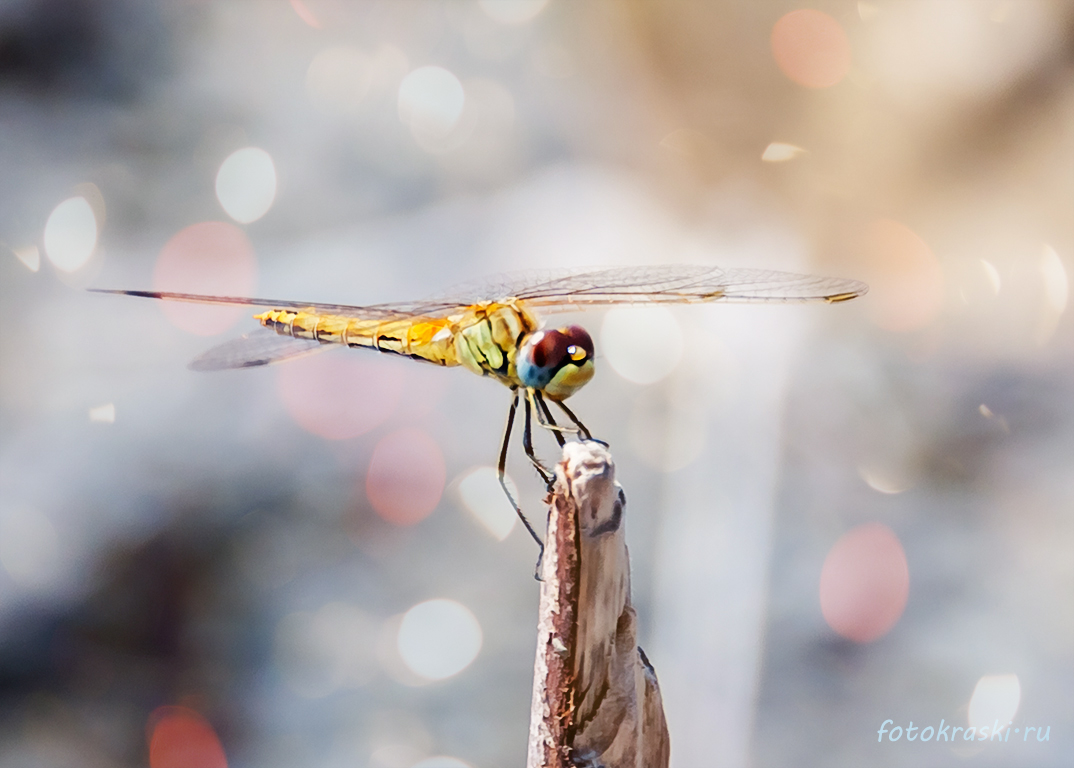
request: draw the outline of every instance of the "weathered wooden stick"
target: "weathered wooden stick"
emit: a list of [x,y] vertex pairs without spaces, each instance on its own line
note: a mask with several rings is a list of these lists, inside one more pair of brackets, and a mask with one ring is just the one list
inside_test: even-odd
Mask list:
[[636,615],[630,601],[629,559],[624,536],[625,495],[616,480],[612,456],[600,442],[588,441],[568,443],[556,471],[543,564],[527,768],[571,768],[578,766],[613,768],[667,768],[669,757],[669,740],[656,674],[636,642]]

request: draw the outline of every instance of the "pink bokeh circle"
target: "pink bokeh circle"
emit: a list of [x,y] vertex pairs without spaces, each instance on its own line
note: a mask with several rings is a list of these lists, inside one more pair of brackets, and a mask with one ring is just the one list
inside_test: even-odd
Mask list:
[[299,426],[311,433],[330,440],[344,440],[364,434],[383,424],[394,412],[399,402],[405,379],[398,360],[387,360],[368,350],[325,349],[308,356],[279,365],[277,378],[278,392],[285,409]]
[[414,525],[430,515],[439,502],[446,484],[446,468],[443,455],[437,443],[426,432],[413,428],[405,428],[385,435],[374,448],[365,483],[366,495],[377,514],[390,523],[401,526]]
[[[256,284],[257,265],[253,247],[244,231],[233,224],[221,222],[201,222],[182,229],[165,244],[156,261],[152,282],[153,290],[224,296],[250,296]],[[247,306],[213,306],[164,301],[159,304],[167,318],[176,326],[191,333],[204,336],[216,335],[228,329],[242,316],[254,314]]]
[[771,45],[774,58],[781,71],[794,82],[810,88],[825,88],[835,85],[845,77],[851,67],[851,50],[848,38],[838,21],[821,11],[810,9],[801,9],[786,14],[777,21],[771,33]]
[[227,768],[226,756],[216,733],[208,721],[197,712],[186,707],[176,706],[162,706],[153,711],[149,719],[148,728],[149,750],[149,768]]
[[908,566],[902,545],[893,531],[882,523],[870,523],[855,527],[835,542],[825,559],[820,576],[819,591],[821,610],[828,625],[838,634],[850,640],[861,643],[872,642],[889,632],[900,618],[907,604],[909,588]]

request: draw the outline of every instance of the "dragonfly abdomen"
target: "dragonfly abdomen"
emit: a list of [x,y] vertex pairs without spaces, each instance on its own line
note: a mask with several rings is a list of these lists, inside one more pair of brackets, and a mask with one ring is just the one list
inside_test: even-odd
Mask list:
[[[457,365],[450,350],[450,334],[442,334],[447,324],[446,320],[428,321],[384,321],[359,319],[338,315],[286,310],[270,310],[254,317],[264,326],[282,335],[318,341],[322,343],[371,348],[379,351],[415,357],[442,365]],[[442,338],[433,340],[440,333]]]

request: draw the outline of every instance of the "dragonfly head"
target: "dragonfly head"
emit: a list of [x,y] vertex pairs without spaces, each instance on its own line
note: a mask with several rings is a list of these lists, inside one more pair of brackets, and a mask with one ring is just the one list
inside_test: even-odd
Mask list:
[[526,387],[539,390],[554,400],[564,400],[587,383],[594,374],[593,354],[594,350],[592,339],[584,329],[578,326],[569,326],[554,330],[539,330],[526,337],[520,345],[516,362],[516,368],[519,378]]

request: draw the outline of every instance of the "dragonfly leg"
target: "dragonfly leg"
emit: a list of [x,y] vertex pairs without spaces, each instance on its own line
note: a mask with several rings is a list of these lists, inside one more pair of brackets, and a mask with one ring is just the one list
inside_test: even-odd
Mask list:
[[551,431],[555,437],[560,447],[566,443],[562,433],[573,433],[577,432],[576,428],[561,426],[557,424],[552,415],[540,392],[535,390],[529,390],[527,394],[532,397],[534,409],[538,422],[542,427]]
[[527,456],[542,479],[549,489],[553,480],[553,476],[535,455],[532,440],[531,404],[528,398],[524,402],[524,413],[525,417],[523,433],[523,446]]
[[506,483],[506,463],[509,444],[519,399],[518,389],[512,389],[512,401],[508,415],[497,468],[497,474],[500,485],[524,526],[539,547],[538,570],[543,557],[544,544],[522,511]]
[[572,411],[561,401],[555,401],[558,406],[578,428],[585,439],[589,440],[593,439],[591,433]]

